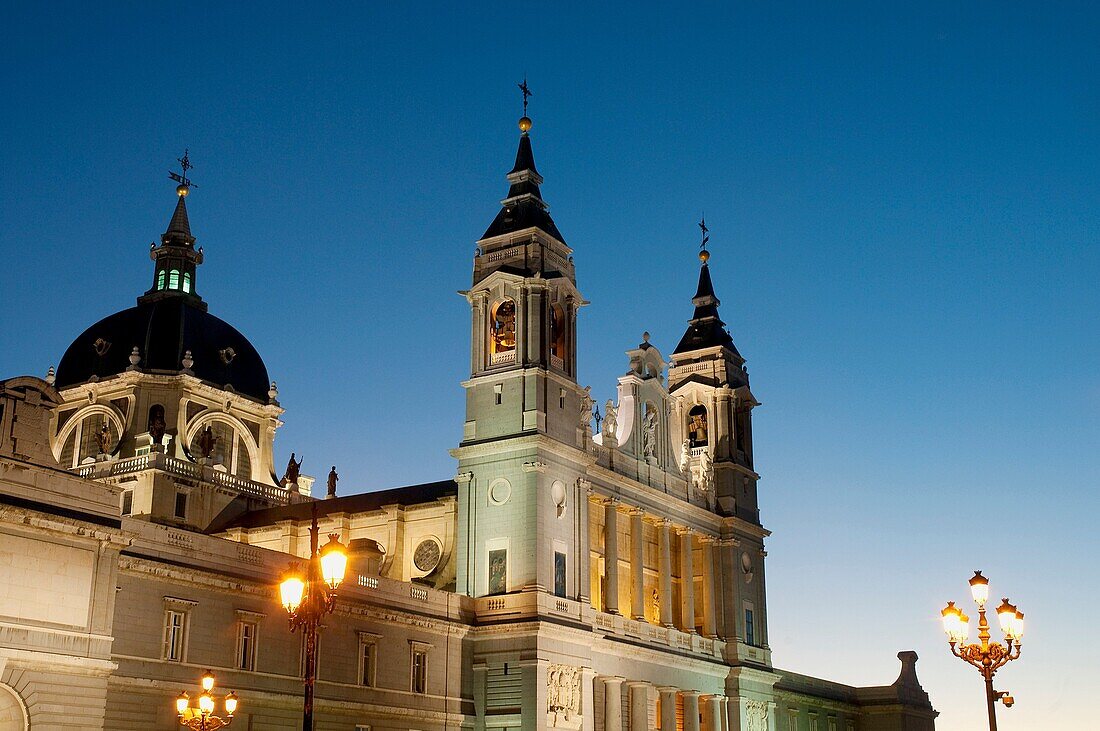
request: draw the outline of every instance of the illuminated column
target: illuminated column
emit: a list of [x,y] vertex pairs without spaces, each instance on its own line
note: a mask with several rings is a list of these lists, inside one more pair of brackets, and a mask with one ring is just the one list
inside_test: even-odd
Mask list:
[[722,696],[716,695],[703,696],[703,716],[702,731],[722,731]]
[[700,731],[699,691],[683,691],[683,731]]
[[701,537],[700,541],[702,553],[703,581],[703,634],[709,638],[717,637],[716,624],[716,601],[714,564],[716,559],[716,553],[714,549],[715,540],[710,537]]
[[604,681],[605,686],[604,699],[605,706],[604,711],[604,731],[623,731],[622,714],[622,685],[625,678],[617,677],[605,677]]
[[660,543],[660,556],[659,578],[660,582],[659,595],[660,621],[663,626],[670,628],[674,626],[672,599],[672,572],[671,549],[671,525],[669,519],[662,519],[659,529]]
[[689,633],[695,631],[694,612],[694,581],[693,532],[686,528],[677,532],[681,538],[681,626],[682,630]]
[[663,687],[659,689],[660,697],[660,729],[663,731],[676,731],[677,725],[677,721],[676,712],[678,689],[673,687]]
[[581,723],[581,731],[594,731],[595,712],[594,707],[594,680],[595,674],[592,668],[586,667],[581,668],[581,683],[580,687],[581,699],[580,707]]
[[619,614],[618,599],[618,534],[617,529],[618,499],[610,498],[605,503],[605,560],[606,590],[604,600],[604,611],[613,614]]
[[718,540],[718,553],[721,566],[720,574],[723,584],[720,604],[722,613],[720,637],[730,643],[742,638],[738,630],[739,622],[738,614],[741,601],[741,588],[744,584],[737,549],[739,545],[739,540],[732,538]]
[[631,520],[631,575],[632,581],[631,604],[631,618],[644,621],[644,573],[643,569],[644,553],[644,537],[643,510],[633,508],[630,512]]

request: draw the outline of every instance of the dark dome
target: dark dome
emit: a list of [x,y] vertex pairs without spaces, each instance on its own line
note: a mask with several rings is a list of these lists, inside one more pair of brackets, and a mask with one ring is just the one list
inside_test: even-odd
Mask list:
[[113,314],[90,327],[68,347],[58,366],[55,385],[59,389],[124,372],[130,365],[129,358],[134,347],[138,347],[141,358],[138,367],[141,371],[159,373],[181,373],[184,352],[190,350],[194,361],[191,370],[196,377],[219,387],[229,385],[237,392],[265,402],[268,398],[269,383],[267,370],[257,351],[245,337],[229,324],[205,311],[185,297],[169,297],[153,301],[145,301],[132,308]]

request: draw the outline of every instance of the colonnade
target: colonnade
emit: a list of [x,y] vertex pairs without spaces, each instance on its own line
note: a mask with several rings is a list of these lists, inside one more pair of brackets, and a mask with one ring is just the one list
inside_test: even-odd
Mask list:
[[602,676],[595,679],[603,688],[603,725],[595,724],[596,731],[649,731],[656,729],[667,731],[728,731],[728,697],[716,694],[703,694],[698,691],[663,686],[658,687],[644,681],[632,681],[616,676]]
[[[645,584],[644,564],[645,526],[647,522],[654,524],[658,532],[659,560],[656,568],[659,605],[659,624],[669,628],[678,628],[685,632],[699,633],[711,639],[722,636],[718,603],[719,594],[715,567],[719,560],[718,551],[723,546],[734,546],[736,541],[719,539],[689,527],[675,526],[668,518],[650,517],[640,508],[625,506],[618,498],[596,498],[592,500],[604,509],[604,555],[606,584],[603,593],[603,607],[595,607],[611,614],[622,614],[639,621],[646,621],[644,588]],[[629,606],[620,608],[619,581],[619,561],[624,552],[629,563],[631,588]],[[673,541],[678,541],[679,555],[678,573],[681,586],[679,606],[673,607]],[[620,546],[618,531],[620,520],[630,520],[630,546]],[[697,597],[695,582],[695,555],[701,553],[701,591]],[[701,625],[695,625],[697,604],[701,612]]]

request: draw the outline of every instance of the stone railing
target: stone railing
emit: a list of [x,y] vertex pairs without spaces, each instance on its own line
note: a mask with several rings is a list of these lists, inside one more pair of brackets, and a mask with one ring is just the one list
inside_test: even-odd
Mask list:
[[278,504],[285,504],[289,502],[289,492],[283,488],[240,478],[234,475],[158,452],[118,460],[99,462],[78,467],[75,471],[79,476],[88,479],[104,479],[149,470],[158,470],[180,477],[208,482],[244,494]]
[[479,622],[488,623],[526,618],[533,620],[540,616],[554,616],[565,617],[591,628],[593,632],[605,635],[641,640],[650,645],[663,646],[710,658],[721,658],[725,642],[719,639],[703,637],[697,634],[595,610],[587,603],[559,597],[543,592],[519,592],[508,594],[480,597],[474,601]]
[[515,350],[511,350],[507,351],[499,352],[491,354],[490,359],[491,365],[496,365],[515,362],[516,358],[516,354]]

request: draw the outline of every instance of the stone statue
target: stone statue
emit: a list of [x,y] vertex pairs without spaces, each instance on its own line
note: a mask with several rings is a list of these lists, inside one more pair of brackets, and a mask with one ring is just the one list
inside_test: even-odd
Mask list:
[[333,465],[327,479],[327,498],[336,498],[337,484],[339,477],[334,465]]
[[708,451],[705,447],[700,454],[700,489],[704,491],[710,491],[713,474],[712,460]]
[[283,480],[283,484],[297,484],[300,472],[300,468],[304,459],[304,457],[295,461],[295,453],[292,452]]
[[582,396],[579,419],[580,421],[579,427],[583,429],[589,428],[593,417],[593,411],[594,401],[591,396],[591,386],[585,386]]
[[108,454],[110,449],[112,440],[109,424],[104,422],[100,430],[95,434],[95,438],[99,454],[104,455]]
[[207,425],[200,435],[197,443],[201,457],[206,460],[210,459],[219,438],[213,433],[211,425]]
[[648,458],[656,456],[657,440],[657,410],[648,404],[647,406],[643,424],[643,455]]
[[618,446],[616,433],[617,421],[617,413],[613,402],[609,399],[606,403],[602,428],[603,446],[610,448]]
[[152,444],[155,446],[161,446],[166,430],[166,424],[163,409],[159,406],[154,406],[148,426],[149,433],[152,438]]
[[688,471],[691,447],[689,438],[682,441],[679,459],[679,468],[682,474],[686,475]]

